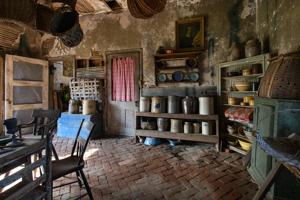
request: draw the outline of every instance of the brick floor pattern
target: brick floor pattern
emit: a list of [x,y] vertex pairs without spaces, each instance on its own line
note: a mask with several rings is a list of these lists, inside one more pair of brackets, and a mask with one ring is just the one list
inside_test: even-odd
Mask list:
[[[92,140],[89,144],[85,156],[85,160],[86,164],[84,170],[95,199],[138,200],[153,200],[157,199],[178,200],[190,199],[195,200],[206,200],[217,199],[228,200],[241,199],[243,200],[252,199],[257,189],[257,185],[251,182],[250,177],[246,170],[242,165],[241,156],[235,153],[216,152],[212,146],[204,144],[192,145],[179,145],[174,147],[164,144],[157,146],[146,146],[142,144],[135,143],[133,138],[107,138],[99,140]],[[86,192],[80,188],[77,183],[74,184],[54,189],[53,193],[54,199],[70,199]],[[73,144],[73,140],[57,137],[53,139],[55,147],[61,157],[68,155]],[[75,179],[75,175],[71,175],[64,178],[59,179],[54,182],[55,186]],[[82,199],[88,199],[87,196]]]

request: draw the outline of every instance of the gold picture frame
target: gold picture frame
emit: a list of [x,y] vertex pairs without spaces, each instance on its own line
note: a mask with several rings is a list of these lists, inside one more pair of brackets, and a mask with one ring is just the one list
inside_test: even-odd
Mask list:
[[204,17],[202,16],[200,17],[188,19],[181,19],[176,21],[176,49],[178,52],[191,51],[203,50],[205,47],[204,39],[205,35],[204,24]]

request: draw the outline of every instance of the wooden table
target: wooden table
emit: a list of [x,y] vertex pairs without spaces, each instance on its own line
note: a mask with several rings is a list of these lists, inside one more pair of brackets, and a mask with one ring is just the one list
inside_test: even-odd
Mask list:
[[[0,174],[4,175],[4,178],[0,182],[0,199],[42,199],[40,198],[51,199],[52,197],[52,192],[51,169],[51,153],[52,147],[51,140],[47,139],[24,139],[23,141],[25,145],[23,146],[14,148],[13,151],[8,152],[0,155]],[[33,175],[36,171],[40,172],[40,177],[34,177]],[[16,185],[12,185],[11,188],[7,189],[5,187],[12,184],[17,182],[15,181],[20,181]],[[10,171],[18,167],[21,168],[19,171],[12,173]],[[44,149],[46,153],[45,155],[41,154]],[[34,157],[34,161],[32,161],[31,157]]]

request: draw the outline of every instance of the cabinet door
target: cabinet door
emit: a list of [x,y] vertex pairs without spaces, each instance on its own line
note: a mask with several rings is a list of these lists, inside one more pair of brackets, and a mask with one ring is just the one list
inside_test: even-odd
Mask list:
[[[251,175],[255,180],[258,184],[261,184],[265,179],[272,166],[272,158],[265,153],[255,141],[254,140],[252,147],[252,151],[251,166],[249,170],[249,171]],[[255,108],[254,124],[256,129],[260,135],[261,134],[264,137],[273,137],[274,129],[274,116],[275,106],[271,105],[263,104],[257,104]]]

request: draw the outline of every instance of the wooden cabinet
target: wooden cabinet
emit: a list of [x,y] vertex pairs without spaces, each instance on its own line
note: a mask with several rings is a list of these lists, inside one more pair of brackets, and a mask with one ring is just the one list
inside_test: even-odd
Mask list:
[[[254,129],[260,134],[264,137],[285,137],[293,133],[300,134],[300,122],[299,124],[300,114],[299,110],[300,108],[300,101],[288,100],[281,100],[262,98],[257,97],[255,100]],[[259,146],[255,140],[252,145],[251,158],[251,165],[248,170],[250,174],[257,184],[261,184],[263,183],[271,169],[275,161],[272,157],[267,155]],[[285,199],[295,199],[296,195],[300,196],[300,182],[291,174],[286,170],[281,173],[276,182],[272,190],[271,194],[269,194],[272,198],[276,196]]]
[[[226,109],[230,108],[239,109],[253,109],[253,105],[248,104],[250,103],[245,103],[244,97],[252,97],[257,96],[258,90],[258,86],[260,79],[263,75],[268,65],[269,54],[262,54],[256,56],[219,64],[218,75],[218,88],[220,109],[222,118],[220,130],[222,137],[222,142],[231,150],[246,155],[248,152],[244,150],[237,144],[229,144],[228,140],[234,141],[241,140],[250,144],[251,140],[244,135],[238,133],[237,129],[240,127],[246,127],[253,128],[253,121],[244,121],[233,119],[225,118],[224,113]],[[240,83],[247,83],[251,86],[244,91],[240,91],[236,88],[236,84]],[[229,133],[227,129],[228,124],[236,128],[235,133]],[[230,98],[236,101],[235,103],[229,102],[229,98]],[[253,83],[257,83],[256,87],[253,86]]]
[[89,58],[77,58],[76,61],[76,71],[75,73],[76,77],[92,78],[105,79],[105,70],[104,59],[102,55],[97,55],[99,56],[93,56]]

